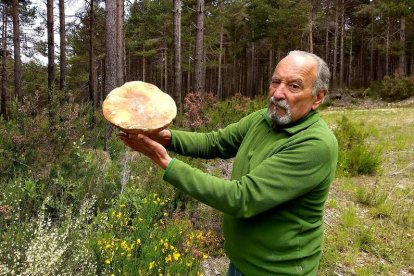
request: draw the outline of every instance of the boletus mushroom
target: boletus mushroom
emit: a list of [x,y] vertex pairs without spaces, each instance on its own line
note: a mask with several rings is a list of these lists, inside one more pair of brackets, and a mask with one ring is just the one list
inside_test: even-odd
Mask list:
[[131,134],[146,133],[157,132],[167,127],[177,115],[177,109],[174,100],[167,94],[163,92],[156,86],[152,84],[140,81],[128,82],[121,86],[116,88],[109,93],[103,103],[102,109],[104,117],[111,123],[124,132]]

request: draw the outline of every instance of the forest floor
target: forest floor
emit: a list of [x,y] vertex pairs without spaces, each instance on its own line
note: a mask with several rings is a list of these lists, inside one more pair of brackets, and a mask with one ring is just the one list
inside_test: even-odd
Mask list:
[[[408,148],[396,150],[385,150],[381,173],[374,176],[361,176],[350,178],[339,177],[332,183],[327,205],[333,205],[337,207],[327,206],[325,212],[324,220],[325,224],[325,232],[334,231],[343,224],[343,214],[349,206],[356,206],[356,214],[361,222],[369,224],[372,219],[372,206],[362,204],[354,197],[355,191],[361,187],[370,187],[375,190],[377,186],[385,187],[385,193],[393,193],[394,189],[408,190],[410,194],[414,191],[413,181],[414,171],[413,146],[409,144]],[[339,114],[346,114],[358,121],[375,124],[381,121],[381,113],[390,120],[380,128],[386,129],[398,126],[414,126],[413,116],[414,98],[395,103],[390,103],[368,99],[360,100],[349,97],[333,101],[331,105],[321,112],[322,117],[327,117],[329,126],[335,125],[333,118],[338,119]],[[390,261],[386,258],[369,250],[360,250],[351,261],[346,258],[352,258],[342,253],[344,259],[334,264],[334,271],[324,270],[318,274],[323,275],[360,275],[364,267],[386,267]],[[222,256],[210,257],[202,263],[203,274],[209,276],[226,275],[229,259],[223,254]],[[232,160],[215,159],[206,163],[206,171],[212,174],[226,178],[230,178],[232,167]],[[387,275],[414,275],[414,266],[402,266],[396,274],[389,271]],[[373,229],[386,227],[386,223],[374,221]],[[386,240],[388,235],[379,231],[379,235],[383,235]],[[411,238],[412,228],[405,238]],[[393,116],[397,111],[403,115]],[[379,268],[378,272],[383,274],[384,270]],[[375,114],[367,113],[369,110],[373,110]],[[413,254],[412,250],[409,250],[408,254]],[[368,273],[362,275],[373,275]],[[200,208],[210,208],[204,206]],[[221,220],[213,219],[217,222]]]

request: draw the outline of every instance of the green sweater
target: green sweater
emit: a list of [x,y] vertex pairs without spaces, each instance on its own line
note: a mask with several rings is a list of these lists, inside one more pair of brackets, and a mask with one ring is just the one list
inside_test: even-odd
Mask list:
[[263,109],[253,113],[217,132],[205,133],[195,133],[172,130],[172,139],[169,149],[182,155],[204,158],[228,158],[235,157],[231,180],[225,180],[202,172],[177,159],[171,161],[164,174],[164,180],[208,205],[224,213],[225,252],[237,268],[245,275],[316,275],[322,250],[323,230],[323,207],[327,197],[329,187],[334,178],[336,168],[338,148],[336,138],[316,111],[311,111],[303,120],[276,130],[271,127],[271,122],[266,114],[267,110]]

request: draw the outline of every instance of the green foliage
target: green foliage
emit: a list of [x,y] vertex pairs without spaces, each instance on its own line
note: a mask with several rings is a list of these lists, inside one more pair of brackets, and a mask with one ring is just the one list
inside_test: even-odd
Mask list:
[[381,155],[382,151],[380,145],[370,144],[367,139],[371,130],[366,127],[351,122],[347,117],[343,116],[341,120],[338,122],[338,126],[334,131],[339,143],[339,149],[338,168],[339,172],[351,175],[365,175],[363,174],[371,175],[377,172],[381,163]]
[[209,131],[224,127],[239,120],[249,114],[260,109],[267,107],[267,101],[265,97],[258,97],[254,99],[238,94],[235,95],[230,98],[220,101],[211,93],[189,93],[185,99],[184,108],[185,113],[183,117],[178,119],[176,124],[181,125],[186,128],[199,131]]
[[92,232],[88,222],[92,218],[93,212],[92,213],[93,200],[87,200],[81,205],[78,215],[74,216],[67,209],[59,224],[52,223],[54,218],[50,212],[50,199],[48,196],[39,208],[39,213],[30,220],[21,219],[24,214],[25,210],[17,208],[12,211],[10,215],[10,220],[2,229],[2,235],[0,239],[0,247],[3,249],[0,252],[0,270],[7,275],[72,275],[75,273],[79,273],[83,275],[92,275],[96,270],[96,263],[91,253],[87,248],[88,241]]
[[93,246],[98,262],[99,273],[107,275],[113,273],[130,275],[137,274],[141,275],[152,274],[163,274],[180,275],[189,273],[194,274],[198,269],[199,261],[189,254],[190,244],[182,240],[189,234],[185,221],[172,217],[173,206],[170,198],[163,199],[154,193],[149,194],[136,188],[126,188],[121,196],[112,203],[113,207],[97,215],[94,224],[96,228],[96,235]]
[[371,95],[376,95],[385,100],[390,101],[397,101],[406,99],[410,97],[414,96],[414,76],[408,77],[393,77],[385,76],[382,81],[374,82],[371,85],[368,92]]
[[[10,122],[0,121],[0,190],[0,272],[10,275],[27,275],[31,273],[68,275],[131,274],[152,275],[156,273],[176,275],[198,275],[201,263],[208,255],[223,257],[219,215],[163,182],[162,171],[140,154],[128,150],[116,137],[116,131],[105,141],[107,126],[100,115],[91,125],[91,110],[89,105],[77,104],[72,100],[56,97],[53,104],[55,112],[49,121],[49,113],[44,111],[44,98],[35,96],[20,107],[13,107]],[[368,176],[342,179],[340,184],[331,186],[341,189],[350,201],[345,204],[336,191],[327,204],[331,217],[338,218],[339,222],[326,221],[326,239],[320,275],[331,275],[332,271],[338,271],[338,265],[373,275],[386,271],[396,274],[400,273],[399,267],[409,267],[413,260],[412,247],[413,211],[411,190],[398,188],[394,180],[383,184],[384,175],[380,175],[374,186],[366,184]],[[212,130],[238,120],[250,112],[267,106],[265,98],[249,99],[239,95],[204,107],[203,114],[209,118],[199,129]],[[372,145],[371,139],[388,139],[388,135],[394,135],[399,128],[378,131],[345,120],[338,123],[337,133],[340,144],[348,147],[347,152],[356,144]],[[409,168],[409,156],[410,138],[401,139],[400,144],[391,143],[387,144],[389,151],[404,152],[392,164],[402,163]],[[196,168],[205,169],[204,163],[198,159],[179,157]],[[368,263],[365,270],[358,269],[359,261],[367,254],[375,261]],[[174,127],[182,127],[181,121],[177,120]],[[405,138],[407,133],[403,132],[400,136]]]

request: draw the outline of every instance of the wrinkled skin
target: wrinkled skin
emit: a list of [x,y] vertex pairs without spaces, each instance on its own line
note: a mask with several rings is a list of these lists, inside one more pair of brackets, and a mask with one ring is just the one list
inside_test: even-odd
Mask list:
[[160,166],[161,168],[166,169],[169,163],[172,159],[165,148],[170,144],[171,140],[171,132],[168,130],[162,130],[161,132],[149,134],[148,135],[140,134],[135,135],[123,133],[118,134],[118,137],[129,147],[136,151],[140,152],[145,155],[149,158],[156,164]]

